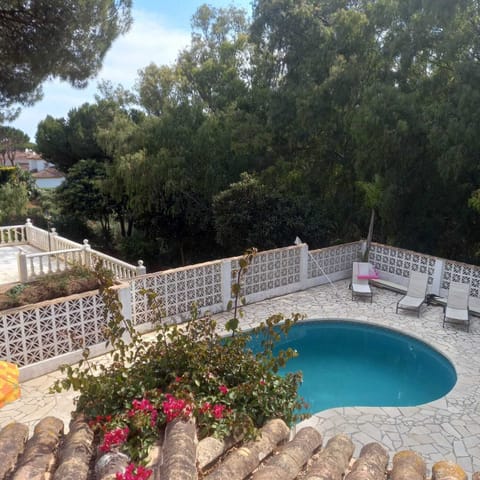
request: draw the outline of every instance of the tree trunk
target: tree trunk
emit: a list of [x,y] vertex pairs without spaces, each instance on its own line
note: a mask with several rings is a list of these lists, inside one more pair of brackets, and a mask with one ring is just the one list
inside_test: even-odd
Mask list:
[[368,233],[367,236],[366,244],[366,248],[364,257],[363,261],[368,262],[369,253],[373,236],[373,232],[375,219],[375,210],[373,207],[371,210],[371,214]]
[[342,480],[344,473],[348,466],[353,454],[354,448],[352,441],[346,434],[339,434],[329,440],[325,448],[320,454],[318,458],[309,470],[305,480]]
[[53,480],[83,480],[88,478],[90,465],[93,454],[93,448],[94,434],[83,416],[78,415],[70,424],[70,430],[63,443],[58,455],[58,467],[53,477]]
[[321,446],[322,442],[321,434],[317,430],[312,427],[305,427],[298,432],[293,440],[284,445],[281,449],[279,453],[273,456],[264,463],[252,476],[252,480],[294,480],[315,451]]
[[378,443],[371,443],[364,446],[361,450],[359,458],[355,462],[349,474],[345,478],[345,480],[384,480],[389,458],[389,456],[386,450]]
[[274,449],[279,443],[284,441],[288,438],[290,431],[287,425],[282,420],[276,419],[268,422],[260,431],[259,437],[255,440],[248,442],[242,447],[228,455],[218,468],[204,478],[204,480],[242,480],[254,470],[255,470],[263,459],[272,453]]
[[184,246],[184,242],[182,241],[180,241],[179,245],[179,249],[181,265],[184,266],[185,266],[185,257]]
[[127,228],[127,237],[131,237],[133,230],[134,221],[133,219],[129,217],[128,219]]
[[4,427],[0,432],[0,480],[4,480],[14,469],[19,456],[24,450],[25,444],[28,438],[29,430],[26,425],[16,422],[12,422]]
[[[159,478],[163,480],[195,480],[198,478],[196,464],[196,445],[197,441],[196,434],[196,426],[194,420],[189,420],[177,419],[167,424],[163,449],[163,464],[161,465]],[[158,475],[157,470],[154,475]]]
[[64,424],[60,419],[53,417],[46,417],[39,422],[35,427],[33,436],[28,441],[26,445],[25,451],[21,458],[21,460],[11,480],[44,480],[55,465],[55,451],[63,434]]
[[426,477],[426,465],[422,457],[413,451],[406,450],[397,453],[393,458],[393,465],[391,475],[391,480],[424,480]]
[[438,461],[432,468],[432,480],[469,480],[464,470],[460,466],[453,462],[445,461]]
[[121,237],[123,238],[127,237],[126,236],[125,218],[123,214],[118,214],[118,220],[120,227],[121,233]]
[[16,150],[14,149],[12,150],[8,150],[7,153],[8,158],[11,164],[11,166],[15,166],[14,159],[15,161],[16,154]]

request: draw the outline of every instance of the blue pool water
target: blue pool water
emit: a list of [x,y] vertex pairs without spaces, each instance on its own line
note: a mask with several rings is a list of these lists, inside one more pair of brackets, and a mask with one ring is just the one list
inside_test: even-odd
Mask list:
[[[442,397],[452,389],[457,379],[455,369],[449,360],[440,353],[419,340],[388,329],[356,322],[340,321],[313,321],[294,325],[286,338],[282,338],[277,348],[284,350],[289,347],[298,351],[299,356],[289,361],[283,372],[303,371],[303,382],[299,393],[309,404],[308,411],[312,413],[335,407],[354,406],[408,406],[419,405]],[[258,340],[253,340],[251,344],[254,351],[258,346]]]

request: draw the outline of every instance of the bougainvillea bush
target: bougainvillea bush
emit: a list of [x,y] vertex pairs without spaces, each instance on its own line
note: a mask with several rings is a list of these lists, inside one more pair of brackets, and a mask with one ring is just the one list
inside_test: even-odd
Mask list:
[[[88,359],[88,351],[78,367],[63,366],[66,377],[55,385],[56,390],[72,388],[79,392],[77,411],[86,414],[94,428],[102,434],[101,451],[119,450],[128,454],[132,460],[138,462],[145,458],[149,447],[159,436],[166,423],[178,418],[195,417],[199,439],[211,435],[222,437],[229,435],[251,438],[266,421],[272,418],[283,418],[289,425],[303,418],[298,412],[305,406],[297,393],[301,378],[301,373],[281,375],[277,372],[295,353],[289,350],[274,354],[273,349],[278,336],[278,327],[285,332],[300,318],[297,314],[288,319],[279,314],[271,317],[254,331],[264,338],[262,349],[255,353],[248,348],[249,335],[238,331],[238,322],[229,322],[226,327],[231,329],[228,337],[222,337],[218,334],[216,322],[210,317],[199,318],[194,308],[191,320],[181,325],[169,325],[159,322],[152,340],[143,339],[121,314],[121,306],[115,294],[108,288],[108,278],[102,278],[102,290],[108,322],[107,337],[112,346],[111,361],[108,365],[96,363]],[[146,473],[135,475],[137,466],[132,464],[130,477],[139,478]],[[151,294],[152,308],[159,310],[155,297]]]

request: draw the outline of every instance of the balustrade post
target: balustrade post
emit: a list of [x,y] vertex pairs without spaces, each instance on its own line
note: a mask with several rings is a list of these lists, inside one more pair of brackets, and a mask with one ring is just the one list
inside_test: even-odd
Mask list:
[[52,227],[48,233],[49,237],[49,251],[53,250],[54,251],[59,250],[58,246],[57,245],[57,240],[58,232],[57,232],[55,227]]
[[85,267],[92,269],[93,267],[91,264],[91,245],[90,247],[89,242],[86,238],[85,240],[84,238],[83,243],[82,260]]
[[136,268],[136,274],[137,276],[146,274],[146,268],[144,265],[144,264],[143,260],[138,260],[138,265]]
[[18,252],[17,255],[17,261],[19,277],[21,283],[23,283],[27,282],[28,278],[27,263],[26,254],[23,252]]
[[24,240],[28,243],[30,243],[31,235],[30,236],[31,230],[31,229],[33,226],[33,225],[30,218],[28,218],[26,219],[25,228],[25,236]]

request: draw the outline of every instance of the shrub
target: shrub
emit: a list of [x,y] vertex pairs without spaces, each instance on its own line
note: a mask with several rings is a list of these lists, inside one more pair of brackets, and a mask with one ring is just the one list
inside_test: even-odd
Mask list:
[[99,285],[97,275],[92,270],[80,265],[75,265],[68,270],[58,273],[49,274],[33,282],[16,285],[0,295],[0,310],[8,308],[13,308],[73,294],[97,289]]
[[[175,418],[194,416],[197,422],[199,439],[209,435],[223,437],[227,435],[253,437],[258,429],[270,418],[283,418],[289,425],[304,417],[298,413],[304,405],[297,392],[301,379],[301,373],[280,376],[277,371],[296,353],[290,350],[274,355],[273,348],[278,338],[278,325],[285,332],[300,318],[298,314],[286,319],[281,315],[272,316],[253,332],[262,334],[262,351],[254,353],[248,346],[250,335],[238,332],[238,309],[227,325],[231,332],[229,337],[223,338],[218,334],[216,322],[210,317],[199,318],[196,309],[192,309],[190,322],[180,325],[169,325],[162,321],[161,309],[154,295],[148,293],[151,305],[158,314],[154,340],[146,340],[137,333],[130,321],[121,316],[121,306],[116,295],[109,289],[104,277],[100,281],[108,324],[106,335],[113,348],[109,365],[95,363],[88,360],[88,350],[78,367],[61,367],[67,376],[53,386],[57,390],[72,388],[80,392],[76,411],[85,413],[104,434],[104,448],[114,445],[128,452],[133,460],[144,459],[150,444],[158,438],[158,429]],[[249,265],[246,260],[240,263],[243,270]],[[130,337],[129,343],[124,340],[126,334]],[[234,288],[237,295],[241,288]]]

